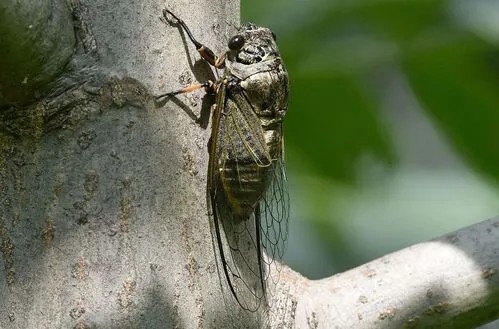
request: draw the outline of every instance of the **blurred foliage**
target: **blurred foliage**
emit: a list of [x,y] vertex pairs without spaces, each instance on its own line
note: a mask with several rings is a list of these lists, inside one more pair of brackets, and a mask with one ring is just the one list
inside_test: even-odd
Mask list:
[[[329,77],[325,76],[317,76],[313,77],[301,75],[293,81],[290,111],[290,120],[286,122],[286,145],[294,151],[290,154],[297,152],[310,164],[317,175],[327,176],[332,178],[352,180],[355,176],[355,168],[353,164],[368,150],[377,154],[388,161],[390,158],[388,142],[384,135],[383,128],[375,115],[375,101],[364,89],[361,82],[354,78],[346,76]],[[331,95],[341,95],[341,97],[335,97]]]
[[[499,211],[499,205],[491,195],[498,196],[475,182],[483,180],[487,186],[495,186],[499,179],[499,57],[499,1],[493,0],[317,0],[313,1],[297,0],[242,0],[242,20],[269,27],[274,31],[291,78],[291,100],[285,125],[288,166],[291,176],[294,216],[301,216],[313,223],[312,228],[329,251],[327,262],[335,263],[336,270],[344,269],[377,256],[369,250],[383,245],[387,237],[393,238],[413,224],[401,222],[395,217],[392,223],[384,221],[388,211],[398,212],[398,217],[421,219],[432,228],[433,217],[453,218],[457,225],[467,225],[456,214],[465,213],[469,216],[485,216],[491,209]],[[401,163],[400,135],[394,134],[395,126],[406,127],[413,116],[405,118],[409,105],[403,101],[396,121],[387,118],[386,102],[403,96],[388,86],[386,76],[399,76],[405,91],[426,114],[426,120],[439,129],[437,134],[456,156],[447,171],[445,164],[424,176],[400,169],[417,167],[416,163]],[[363,221],[364,233],[352,233],[359,241],[354,241],[345,221],[355,222],[360,217],[369,219]],[[413,236],[389,248],[396,248],[431,236],[405,232]],[[425,130],[412,139],[420,140],[420,150],[432,149],[434,142],[425,143]],[[430,164],[441,155],[436,147],[433,154],[424,154],[420,162]],[[378,230],[377,223],[384,223],[384,236],[367,238]],[[439,192],[455,198],[437,208],[442,196]],[[477,211],[462,211],[465,203],[475,203]],[[458,227],[442,225],[442,230],[435,229],[433,236]],[[387,178],[399,180],[405,188],[386,182]],[[421,183],[421,191],[415,198],[414,182]],[[477,201],[468,191],[475,191],[474,195],[488,195]],[[490,200],[490,208],[478,202],[484,199]],[[470,166],[475,174],[459,167]],[[422,209],[431,209],[435,216],[426,213]],[[358,212],[367,202],[370,207]],[[380,246],[362,245],[364,241]],[[376,216],[375,209],[385,209]],[[365,169],[371,173],[366,181]],[[452,208],[446,213],[442,207]],[[306,230],[300,227],[300,235]]]
[[[414,92],[424,104],[425,108],[474,167],[497,180],[499,176],[499,138],[495,137],[499,120],[499,53],[497,47],[473,32],[453,15],[453,1],[422,0],[398,0],[318,1],[314,3],[303,1],[278,1],[273,4],[275,19],[269,11],[267,1],[242,1],[243,18],[271,27],[278,34],[278,41],[292,79],[292,96],[289,116],[286,122],[288,148],[296,149],[314,170],[336,179],[352,181],[355,177],[355,162],[367,151],[390,164],[395,159],[389,137],[377,112],[378,102],[376,91],[368,90],[371,77],[388,66],[399,66],[410,82]],[[299,12],[290,9],[288,18],[287,9],[294,6],[306,6],[307,10]]]
[[452,42],[445,42],[434,48],[410,57],[404,63],[404,68],[414,90],[427,109],[459,150],[473,167],[488,175],[497,182],[499,178],[499,137],[498,133],[499,115],[499,52],[488,44],[473,36],[465,35]]

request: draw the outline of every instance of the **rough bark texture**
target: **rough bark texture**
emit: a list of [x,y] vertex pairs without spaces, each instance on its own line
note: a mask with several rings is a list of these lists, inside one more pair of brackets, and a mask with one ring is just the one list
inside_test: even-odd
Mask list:
[[[15,31],[3,30],[1,44],[11,51],[2,68],[9,76],[1,75],[2,99],[0,115],[0,248],[3,264],[0,268],[0,328],[168,328],[233,327],[230,321],[239,320],[242,327],[252,318],[242,313],[228,314],[220,287],[205,200],[205,177],[209,131],[192,120],[206,105],[200,92],[157,107],[149,95],[176,89],[197,80],[206,80],[209,70],[177,28],[160,21],[164,1],[119,2],[74,0],[70,2],[48,1],[36,5],[26,2],[3,4],[0,21],[6,17],[19,23]],[[228,36],[239,23],[239,2],[171,1],[166,5],[187,21],[198,37],[219,52],[223,49]],[[35,84],[18,95],[10,91],[29,82],[32,75],[37,75],[44,85]],[[22,60],[25,66],[8,67],[18,54],[28,49],[33,53]],[[13,48],[15,36],[23,40],[28,36],[29,44],[22,43]],[[13,17],[21,7],[19,19]]]
[[495,319],[499,318],[499,218],[494,218],[447,235],[437,239],[415,245],[388,255],[356,268],[329,278],[308,283],[299,293],[296,323],[296,328],[335,328],[350,329],[391,328],[395,329],[406,328],[472,328]]
[[[159,1],[120,2],[72,0],[68,3],[53,0],[36,2],[12,1],[0,4],[0,45],[5,55],[0,60],[0,256],[0,328],[257,328],[265,324],[257,314],[242,311],[232,298],[218,272],[205,200],[208,132],[206,128],[210,99],[199,93],[183,95],[157,107],[150,95],[178,89],[190,83],[211,78],[211,72],[178,28],[166,24],[159,20],[164,3]],[[285,267],[274,297],[270,314],[272,328],[469,328],[498,317],[499,221],[495,218],[437,240],[414,246],[331,278],[311,282]],[[221,52],[239,19],[238,1],[197,1],[170,1],[166,5],[186,21],[200,40]]]

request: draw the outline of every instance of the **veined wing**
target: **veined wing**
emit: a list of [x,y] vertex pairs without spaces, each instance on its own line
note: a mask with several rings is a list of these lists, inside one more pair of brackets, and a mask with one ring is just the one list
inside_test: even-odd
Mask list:
[[[229,288],[243,309],[254,311],[267,304],[267,284],[278,281],[274,271],[270,271],[270,267],[277,264],[274,260],[282,257],[283,245],[287,236],[288,200],[282,153],[276,158],[272,158],[265,140],[265,133],[262,128],[261,122],[243,95],[230,95],[223,84],[218,92],[217,107],[213,115],[208,182],[209,200],[212,212],[219,251],[223,269]],[[264,256],[262,245],[267,251],[269,257]],[[224,248],[223,238],[229,248]],[[222,236],[221,227],[226,235]]]
[[276,160],[273,166],[273,178],[269,187],[260,203],[260,211],[261,217],[260,221],[261,243],[265,251],[263,258],[264,266],[267,268],[265,280],[270,294],[279,280],[281,265],[281,261],[285,250],[285,246],[288,236],[288,225],[290,210],[290,202],[288,190],[288,184],[285,167],[285,163],[282,156],[280,159]]

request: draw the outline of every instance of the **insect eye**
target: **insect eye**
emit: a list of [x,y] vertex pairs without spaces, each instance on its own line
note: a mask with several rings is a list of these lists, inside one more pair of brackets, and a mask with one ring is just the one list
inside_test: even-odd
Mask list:
[[276,41],[276,34],[274,32],[270,32],[272,33],[273,40]]
[[228,44],[228,48],[232,50],[237,50],[241,49],[244,44],[245,41],[243,36],[239,35],[236,35],[229,40]]

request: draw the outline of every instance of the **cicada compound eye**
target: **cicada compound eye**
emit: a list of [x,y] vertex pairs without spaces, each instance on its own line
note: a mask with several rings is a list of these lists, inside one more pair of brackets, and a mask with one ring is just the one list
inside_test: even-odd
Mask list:
[[228,43],[228,48],[232,50],[238,50],[242,48],[245,42],[245,40],[243,36],[241,35],[236,35],[231,38]]

